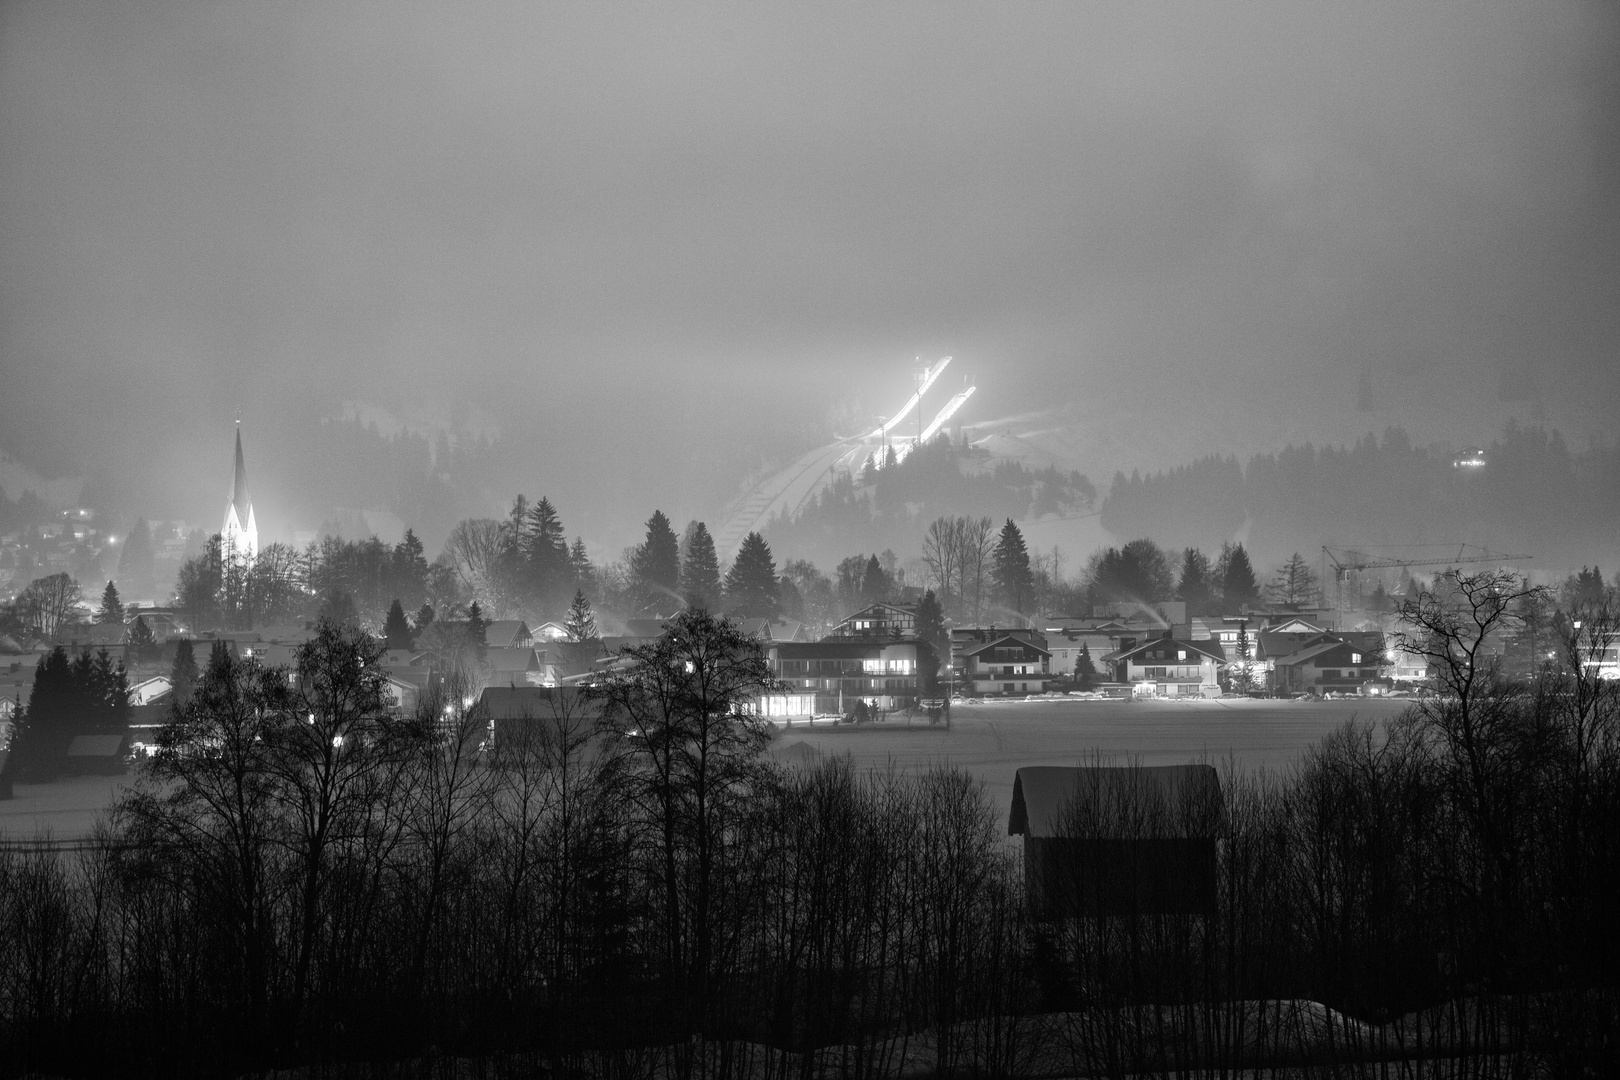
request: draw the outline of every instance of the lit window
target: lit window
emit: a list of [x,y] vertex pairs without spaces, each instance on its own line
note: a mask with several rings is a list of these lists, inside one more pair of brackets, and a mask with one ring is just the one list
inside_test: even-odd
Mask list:
[[1353,664],[1360,664],[1362,659],[1360,652],[1352,652],[1351,657]]

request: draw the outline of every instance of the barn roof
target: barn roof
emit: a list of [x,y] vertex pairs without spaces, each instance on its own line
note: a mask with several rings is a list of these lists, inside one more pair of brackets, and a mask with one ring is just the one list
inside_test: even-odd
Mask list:
[[1041,838],[1062,836],[1067,832],[1066,823],[1077,810],[1086,815],[1156,804],[1170,811],[1169,827],[1178,832],[1192,832],[1180,810],[1184,807],[1195,811],[1218,812],[1221,785],[1214,767],[1207,764],[1104,767],[1036,766],[1020,768],[1016,773],[1007,834]]
[[75,736],[66,751],[68,758],[105,758],[121,756],[125,752],[127,736],[120,734],[89,734]]

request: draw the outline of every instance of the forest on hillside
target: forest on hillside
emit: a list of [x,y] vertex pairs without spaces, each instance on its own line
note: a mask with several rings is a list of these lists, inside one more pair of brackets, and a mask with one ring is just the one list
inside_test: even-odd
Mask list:
[[1233,456],[1210,456],[1162,473],[1116,475],[1101,509],[1101,525],[1116,537],[1151,536],[1166,547],[1217,548],[1248,524],[1247,546],[1260,560],[1279,560],[1295,550],[1312,551],[1320,547],[1474,543],[1506,553],[1532,555],[1539,565],[1559,569],[1581,564],[1611,549],[1620,519],[1620,443],[1573,452],[1557,431],[1511,423],[1484,449],[1486,464],[1473,469],[1454,467],[1452,453],[1414,446],[1406,432],[1391,428],[1380,438],[1370,434],[1351,447],[1288,446],[1278,452],[1253,455],[1244,466]]
[[1052,514],[1082,513],[1092,509],[1097,491],[1082,472],[1064,473],[1052,466],[1035,471],[1010,460],[992,463],[976,458],[974,449],[953,443],[943,432],[936,439],[897,462],[880,468],[868,467],[858,476],[843,474],[795,516],[782,515],[770,522],[764,533],[774,549],[825,564],[835,563],[852,550],[915,552],[928,523],[938,517],[958,515],[1020,520]]

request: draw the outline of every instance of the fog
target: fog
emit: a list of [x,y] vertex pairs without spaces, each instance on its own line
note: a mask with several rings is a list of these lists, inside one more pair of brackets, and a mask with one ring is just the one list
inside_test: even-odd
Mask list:
[[[306,499],[312,473],[341,469],[298,434],[323,417],[355,415],[424,432],[498,432],[504,452],[470,503],[494,513],[519,490],[552,496],[573,530],[614,551],[657,504],[677,520],[714,512],[745,477],[905,398],[913,357],[955,356],[951,377],[977,380],[969,425],[1057,409],[1091,477],[1300,440],[1346,440],[1399,423],[1418,441],[1487,442],[1508,416],[1560,426],[1573,445],[1614,437],[1620,280],[1620,8],[1594,3],[899,6],[307,5],[41,2],[0,7],[0,449],[41,476],[83,476],[107,503],[131,513],[217,520],[229,478],[231,421],[240,409],[266,538],[313,526],[331,510]],[[1363,375],[1378,389],[1378,409],[1355,411]]]

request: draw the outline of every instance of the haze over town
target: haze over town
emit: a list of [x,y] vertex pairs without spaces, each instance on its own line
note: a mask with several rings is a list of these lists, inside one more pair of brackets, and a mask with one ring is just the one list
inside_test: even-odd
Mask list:
[[1620,1075],[1620,272],[1620,6],[1592,1],[951,5],[131,3],[0,3],[0,1075],[915,1080],[919,1077],[1338,1075]]

